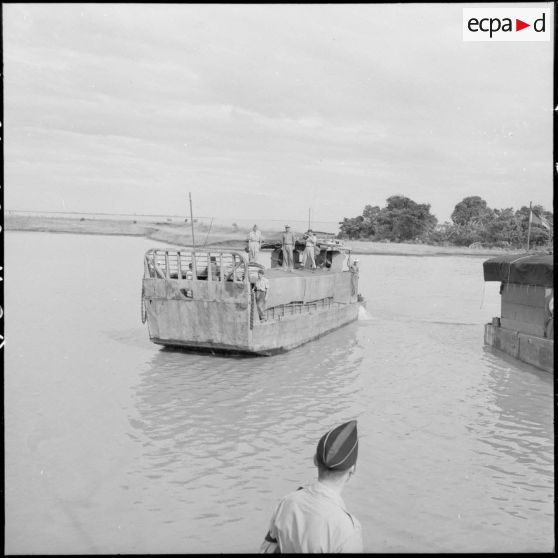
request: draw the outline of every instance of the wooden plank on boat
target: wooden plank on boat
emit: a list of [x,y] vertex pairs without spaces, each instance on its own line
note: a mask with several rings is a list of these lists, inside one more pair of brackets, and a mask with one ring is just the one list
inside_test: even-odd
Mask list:
[[519,334],[519,356],[520,360],[545,370],[549,372],[553,372],[554,366],[554,344],[553,340],[533,336],[524,334]]
[[502,328],[516,331],[519,333],[524,333],[533,335],[541,337],[544,337],[544,324],[535,324],[523,321],[502,317],[501,320],[501,324]]

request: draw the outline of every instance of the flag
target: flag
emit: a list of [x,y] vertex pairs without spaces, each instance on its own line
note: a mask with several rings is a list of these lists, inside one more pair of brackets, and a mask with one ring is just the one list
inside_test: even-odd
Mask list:
[[543,217],[538,215],[537,213],[532,210],[530,212],[530,222],[531,224],[540,226],[550,230],[551,226],[549,222]]

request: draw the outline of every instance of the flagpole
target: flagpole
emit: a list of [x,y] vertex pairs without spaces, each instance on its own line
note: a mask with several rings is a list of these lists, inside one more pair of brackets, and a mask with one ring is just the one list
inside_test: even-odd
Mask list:
[[531,231],[532,215],[532,202],[530,202],[530,208],[529,219],[528,230],[527,247],[527,251],[529,251],[530,247],[530,235]]

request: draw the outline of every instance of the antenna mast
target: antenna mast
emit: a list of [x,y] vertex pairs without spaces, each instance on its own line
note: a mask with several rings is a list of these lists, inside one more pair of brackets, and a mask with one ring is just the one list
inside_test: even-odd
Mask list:
[[195,250],[195,245],[194,228],[193,213],[192,208],[192,204],[191,191],[189,194],[190,215],[192,234],[192,246],[194,252]]

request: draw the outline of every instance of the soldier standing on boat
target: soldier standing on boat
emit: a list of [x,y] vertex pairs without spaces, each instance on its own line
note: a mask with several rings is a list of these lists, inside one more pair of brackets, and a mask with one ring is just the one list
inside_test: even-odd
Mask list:
[[255,224],[252,229],[249,233],[248,238],[249,260],[251,262],[257,261],[257,255],[259,252],[262,240],[261,232]]
[[317,446],[314,462],[318,470],[318,480],[309,486],[300,488],[283,498],[276,508],[272,518],[269,530],[261,547],[263,553],[363,553],[362,529],[358,520],[346,510],[341,494],[344,487],[355,471],[358,449],[357,423],[353,420],[336,427],[322,436]]
[[285,230],[282,234],[282,240],[283,268],[292,273],[294,266],[293,252],[295,244],[295,237],[293,232],[291,232],[289,225],[285,225]]
[[303,253],[302,260],[302,267],[305,268],[307,259],[310,258],[311,263],[313,272],[316,268],[315,257],[315,248],[317,241],[316,237],[311,229],[304,235],[305,241],[305,249]]
[[255,283],[254,289],[255,291],[256,305],[260,321],[266,321],[266,318],[264,314],[265,304],[267,300],[269,288],[269,282],[267,278],[265,278],[263,269],[258,270],[258,277]]

